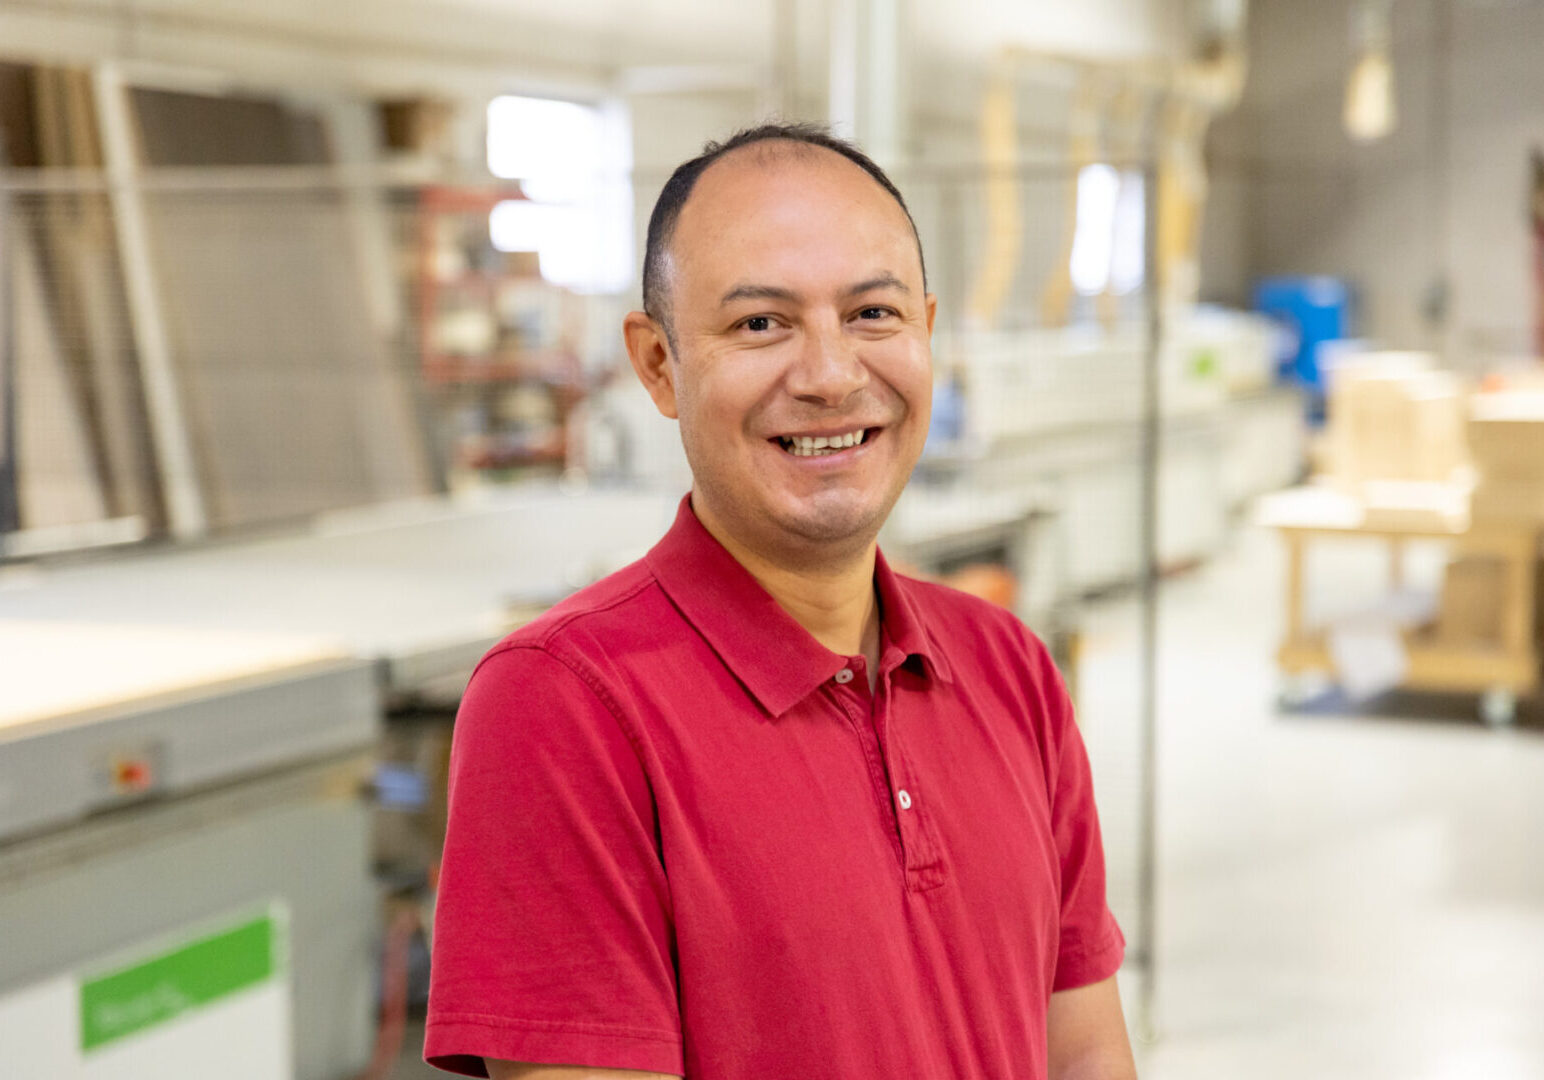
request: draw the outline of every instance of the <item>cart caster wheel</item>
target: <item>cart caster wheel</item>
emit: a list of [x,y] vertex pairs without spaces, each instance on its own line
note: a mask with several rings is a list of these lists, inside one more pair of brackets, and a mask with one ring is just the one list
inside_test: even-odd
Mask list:
[[1482,694],[1479,705],[1480,718],[1488,725],[1494,727],[1509,726],[1515,722],[1517,711],[1517,695],[1508,689],[1494,688]]

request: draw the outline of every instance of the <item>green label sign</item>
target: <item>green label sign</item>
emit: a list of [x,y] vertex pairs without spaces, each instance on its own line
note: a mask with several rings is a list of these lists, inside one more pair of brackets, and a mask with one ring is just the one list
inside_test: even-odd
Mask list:
[[80,996],[82,1049],[87,1052],[136,1032],[170,1021],[183,1013],[271,978],[278,969],[279,935],[274,915],[268,914],[81,984]]

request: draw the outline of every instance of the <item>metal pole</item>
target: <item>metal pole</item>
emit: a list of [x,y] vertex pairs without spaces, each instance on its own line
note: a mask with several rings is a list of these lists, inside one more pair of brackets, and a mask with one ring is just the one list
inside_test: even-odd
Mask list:
[[11,213],[6,164],[6,148],[0,144],[0,556],[5,552],[4,535],[20,529],[19,494],[19,476],[16,456],[18,439],[16,430],[17,412],[16,395],[17,391],[14,314],[11,268],[13,254],[10,247]]
[[1161,433],[1160,364],[1163,327],[1163,286],[1158,248],[1158,170],[1155,155],[1144,163],[1144,226],[1146,346],[1144,352],[1141,454],[1141,672],[1139,805],[1141,809],[1138,888],[1140,960],[1145,970],[1137,1012],[1137,1036],[1146,1043],[1157,1038],[1156,999],[1157,973],[1157,745],[1159,533],[1158,529]]
[[859,137],[859,98],[860,88],[859,69],[863,61],[860,38],[860,0],[833,0],[829,7],[828,58],[828,90],[827,115],[829,127],[837,135],[850,139]]
[[1452,220],[1451,149],[1454,12],[1452,4],[1436,4],[1431,12],[1435,25],[1432,37],[1430,119],[1428,123],[1430,170],[1429,195],[1432,249],[1432,278],[1424,305],[1436,351],[1445,364],[1452,366],[1456,356],[1453,328]]
[[770,9],[774,47],[774,59],[768,104],[762,111],[786,120],[796,119],[800,111],[798,51],[798,0],[774,0]]
[[864,23],[861,38],[864,43],[859,136],[870,155],[885,168],[893,168],[902,159],[905,143],[902,127],[906,104],[901,76],[905,66],[902,54],[905,11],[899,0],[865,0],[863,5]]

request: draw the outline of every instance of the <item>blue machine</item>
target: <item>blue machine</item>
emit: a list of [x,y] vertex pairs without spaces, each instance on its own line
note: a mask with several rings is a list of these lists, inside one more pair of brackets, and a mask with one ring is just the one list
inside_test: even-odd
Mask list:
[[1254,306],[1258,311],[1271,317],[1282,330],[1277,350],[1278,378],[1298,384],[1305,388],[1316,405],[1314,413],[1321,412],[1325,387],[1319,360],[1319,348],[1322,343],[1350,337],[1352,302],[1350,287],[1342,279],[1325,276],[1284,276],[1264,279],[1257,283],[1254,292]]

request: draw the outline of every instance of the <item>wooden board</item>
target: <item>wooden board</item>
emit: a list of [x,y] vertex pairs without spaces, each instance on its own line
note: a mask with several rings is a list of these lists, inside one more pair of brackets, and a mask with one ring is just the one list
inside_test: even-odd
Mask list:
[[[1345,492],[1326,487],[1304,486],[1264,496],[1256,503],[1255,518],[1258,523],[1275,529],[1329,535],[1452,538],[1471,532],[1467,513],[1457,512],[1465,490],[1448,485],[1405,484],[1378,488],[1386,496],[1373,504]],[[1401,500],[1398,493],[1406,492],[1409,496]]]
[[[1409,666],[1403,685],[1409,689],[1465,693],[1478,693],[1501,687],[1522,695],[1531,693],[1539,687],[1539,666],[1536,656],[1510,654],[1497,647],[1457,646],[1434,641],[1421,631],[1405,637]],[[1291,674],[1334,671],[1334,663],[1325,633],[1316,633],[1284,644],[1277,650],[1277,662],[1282,671]]]
[[174,698],[289,669],[303,669],[348,655],[335,643],[312,637],[145,625],[8,619],[0,621],[0,683],[6,690],[0,697],[0,737],[36,723],[68,722],[108,710]]

